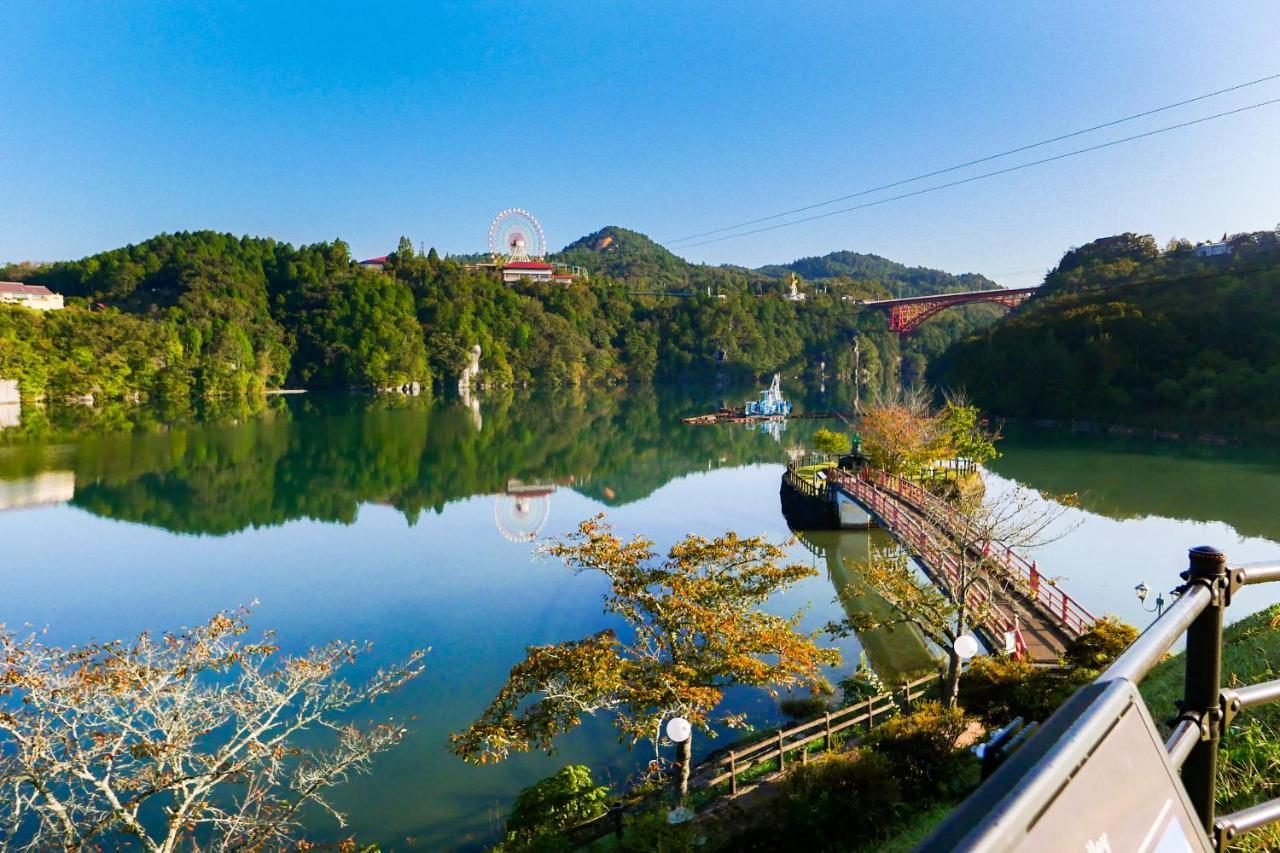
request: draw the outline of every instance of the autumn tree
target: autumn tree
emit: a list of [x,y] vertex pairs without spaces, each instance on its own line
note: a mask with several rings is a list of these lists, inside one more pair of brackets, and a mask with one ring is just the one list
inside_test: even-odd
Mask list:
[[867,406],[860,424],[861,450],[873,467],[908,478],[919,478],[935,464],[949,460],[962,460],[973,465],[980,465],[1000,455],[994,445],[1000,436],[988,430],[982,421],[979,409],[959,393],[948,394],[941,408],[933,406],[932,393],[920,387],[877,397]]
[[959,513],[952,514],[939,506],[937,513],[925,512],[928,523],[921,526],[928,540],[917,551],[921,559],[936,568],[949,563],[955,570],[943,588],[913,568],[905,552],[874,550],[870,558],[861,565],[858,579],[842,593],[842,597],[864,595],[871,590],[892,606],[891,615],[881,617],[861,611],[827,627],[836,636],[898,624],[913,624],[946,654],[947,661],[942,700],[949,707],[955,707],[958,695],[962,660],[954,648],[956,639],[994,618],[1001,592],[1018,591],[1020,580],[1009,576],[993,556],[1007,547],[1023,551],[1054,542],[1074,529],[1073,525],[1060,523],[1074,501],[1073,495],[1053,499],[1021,487],[1014,487],[992,498],[973,493],[958,499]]
[[[282,655],[269,634],[255,642],[245,641],[247,610],[220,613],[204,625],[179,632],[63,649],[0,628],[0,836],[7,849],[101,850],[138,846],[153,853],[185,849],[256,850],[294,846],[303,807],[318,806],[344,825],[344,816],[326,801],[327,789],[369,769],[373,756],[400,742],[406,730],[393,720],[365,727],[339,720],[347,711],[392,691],[421,672],[420,653],[354,687],[335,676],[363,650],[351,642],[335,642],[296,656]],[[308,735],[305,748],[298,739],[305,732],[328,732],[326,739]]]
[[[624,543],[599,515],[582,523],[576,532],[544,549],[578,571],[600,571],[610,582],[603,609],[627,622],[629,636],[625,640],[608,629],[580,640],[530,648],[486,711],[464,731],[452,736],[454,752],[478,764],[501,760],[514,751],[551,750],[555,739],[595,713],[610,713],[623,741],[652,740],[657,759],[663,721],[680,715],[710,734],[714,713],[729,685],[770,687],[825,686],[820,667],[839,663],[838,651],[818,647],[815,636],[798,631],[799,615],[777,616],[758,609],[773,594],[815,573],[809,566],[783,563],[785,550],[761,537],[743,538],[732,532],[711,539],[691,534],[671,547],[664,560],[658,558],[652,541],[637,537]],[[691,745],[688,739],[680,746],[681,790],[686,791]],[[723,715],[717,720],[731,726],[745,726],[743,715]]]
[[877,395],[865,409],[859,425],[862,451],[871,466],[889,473],[911,478],[919,476],[944,453],[948,430],[940,414],[934,410],[929,394],[919,388],[902,390],[894,394]]

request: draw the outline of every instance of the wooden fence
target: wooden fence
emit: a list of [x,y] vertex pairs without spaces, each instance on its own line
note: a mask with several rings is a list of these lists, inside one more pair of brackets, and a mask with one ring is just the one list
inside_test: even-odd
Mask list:
[[809,744],[822,740],[825,750],[833,747],[832,735],[861,724],[870,729],[879,720],[884,721],[901,709],[908,709],[913,701],[927,695],[927,687],[940,678],[939,673],[931,673],[913,681],[905,681],[900,692],[884,693],[852,706],[835,711],[790,729],[778,730],[773,736],[730,751],[696,767],[691,775],[691,787],[710,787],[729,781],[731,797],[738,794],[738,775],[756,766],[777,758],[780,772],[786,770],[788,753],[800,750],[800,763],[808,763]]
[[820,479],[812,472],[807,476],[801,473],[796,469],[809,465],[817,464],[826,460],[821,457],[809,456],[799,462],[794,462],[788,465],[784,477],[784,481],[797,491],[811,498],[825,498],[827,494],[827,487],[824,479]]
[[[693,768],[690,781],[691,788],[708,788],[728,781],[730,797],[738,794],[738,776],[752,767],[777,758],[780,770],[786,770],[788,753],[801,749],[800,762],[807,765],[810,744],[822,739],[826,750],[833,748],[833,735],[862,723],[868,730],[879,721],[887,720],[900,710],[908,710],[912,702],[928,695],[930,686],[941,678],[940,673],[932,673],[912,681],[904,681],[900,691],[884,693],[852,706],[835,711],[790,729],[777,731],[773,736],[729,751]],[[563,830],[562,835],[573,847],[583,846],[611,834],[621,837],[624,831],[626,813],[644,807],[649,799],[641,799],[626,805],[617,801],[603,814]]]

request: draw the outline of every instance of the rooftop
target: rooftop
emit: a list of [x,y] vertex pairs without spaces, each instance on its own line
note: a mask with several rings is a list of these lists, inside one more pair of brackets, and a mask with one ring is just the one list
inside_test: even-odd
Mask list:
[[508,263],[503,266],[504,269],[529,269],[548,270],[553,269],[553,265],[549,263],[534,261],[518,261]]
[[14,282],[0,281],[0,293],[17,294],[36,296],[43,296],[52,295],[52,293],[47,287],[36,285],[28,285],[18,282]]

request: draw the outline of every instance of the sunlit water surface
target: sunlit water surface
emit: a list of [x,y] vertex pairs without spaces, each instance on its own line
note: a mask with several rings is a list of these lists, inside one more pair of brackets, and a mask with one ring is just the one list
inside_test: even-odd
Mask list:
[[[453,401],[292,398],[203,417],[27,412],[20,425],[0,432],[0,568],[6,580],[0,622],[48,628],[50,642],[70,644],[198,623],[220,609],[256,601],[254,626],[273,629],[287,651],[341,637],[373,641],[368,668],[430,646],[426,672],[371,713],[405,720],[410,737],[334,798],[351,819],[350,834],[388,849],[473,849],[495,839],[512,798],[521,788],[571,762],[589,763],[600,779],[620,784],[652,755],[646,744],[628,750],[605,720],[594,720],[561,741],[557,755],[525,754],[495,766],[469,767],[448,751],[448,737],[481,712],[529,645],[576,639],[616,624],[601,611],[602,579],[535,557],[536,543],[602,511],[623,535],[643,533],[664,548],[687,532],[764,534],[781,543],[792,535],[779,508],[779,480],[788,447],[802,445],[821,421],[793,421],[781,435],[738,426],[685,427],[678,420],[751,391],[641,390],[588,393],[495,395],[476,407]],[[1053,494],[1077,493],[1078,504],[1062,520],[1069,533],[1035,554],[1042,568],[1089,608],[1146,624],[1133,587],[1142,580],[1159,590],[1175,585],[1189,545],[1215,544],[1240,561],[1280,557],[1280,455],[1266,451],[1152,443],[1138,439],[1009,428],[989,480],[994,492],[1018,483]],[[790,552],[818,572],[769,603],[777,613],[804,609],[804,627],[814,630],[843,614],[834,595],[867,549],[866,533],[806,535]],[[867,652],[888,678],[918,659],[919,641],[867,638]],[[781,720],[776,700],[760,690],[736,689],[726,705],[765,725]],[[1280,598],[1280,592],[1260,588],[1231,609],[1233,619]],[[855,666],[862,646],[852,638],[838,643],[846,659],[835,678]],[[837,394],[804,399],[810,411],[848,407]],[[316,815],[315,835],[333,838],[345,835]]]

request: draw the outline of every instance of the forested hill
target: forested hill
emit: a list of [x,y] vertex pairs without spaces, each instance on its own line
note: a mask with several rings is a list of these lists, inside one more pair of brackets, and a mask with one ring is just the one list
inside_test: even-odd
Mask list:
[[[26,398],[225,397],[284,386],[340,389],[438,385],[457,378],[479,345],[483,383],[572,385],[810,371],[824,367],[827,375],[848,374],[852,367],[851,341],[857,336],[873,388],[922,379],[925,363],[960,335],[993,318],[986,305],[945,313],[904,343],[887,331],[883,313],[857,311],[855,299],[887,294],[883,282],[840,278],[805,284],[806,301],[784,299],[785,283],[756,272],[689,264],[635,233],[611,227],[574,244],[557,259],[593,270],[586,282],[504,284],[492,274],[431,251],[423,256],[404,238],[381,271],[360,267],[340,240],[297,247],[267,239],[206,232],[169,234],[76,261],[0,267],[0,279],[46,285],[67,297],[67,310],[46,313],[0,305],[0,377],[17,379]],[[650,295],[654,290],[692,291],[692,296]]]
[[965,388],[978,404],[998,414],[1051,418],[1083,418],[1150,426],[1180,420],[1280,425],[1280,258],[1280,230],[1237,235],[1229,239],[1231,254],[1200,258],[1187,241],[1173,241],[1162,251],[1151,237],[1129,234],[1099,240],[1069,252],[1045,281],[1043,292],[1005,319],[954,344],[930,366],[929,378],[937,384]]
[[820,257],[806,257],[788,264],[762,267],[757,271],[771,276],[782,277],[792,272],[806,279],[825,279],[842,277],[847,279],[877,282],[890,288],[895,295],[903,297],[998,288],[997,283],[980,274],[968,273],[957,275],[943,271],[924,267],[909,267],[873,254],[864,254],[848,251],[836,251]]
[[688,262],[643,234],[614,226],[609,226],[575,241],[553,257],[560,262],[581,266],[596,275],[603,275],[641,285],[674,285],[705,288],[734,283],[747,283],[758,289],[785,289],[792,272],[808,283],[849,295],[878,297],[927,295],[936,293],[997,288],[998,284],[982,275],[967,273],[959,275],[923,267],[910,267],[872,254],[838,251],[819,257],[804,258],[787,264],[769,265],[755,269],[731,265],[718,267]]
[[717,270],[693,264],[678,256],[645,235],[618,226],[609,226],[574,241],[552,257],[555,261],[583,267],[593,275],[601,275],[638,284],[652,284],[661,282],[687,284],[700,275],[715,279]]

